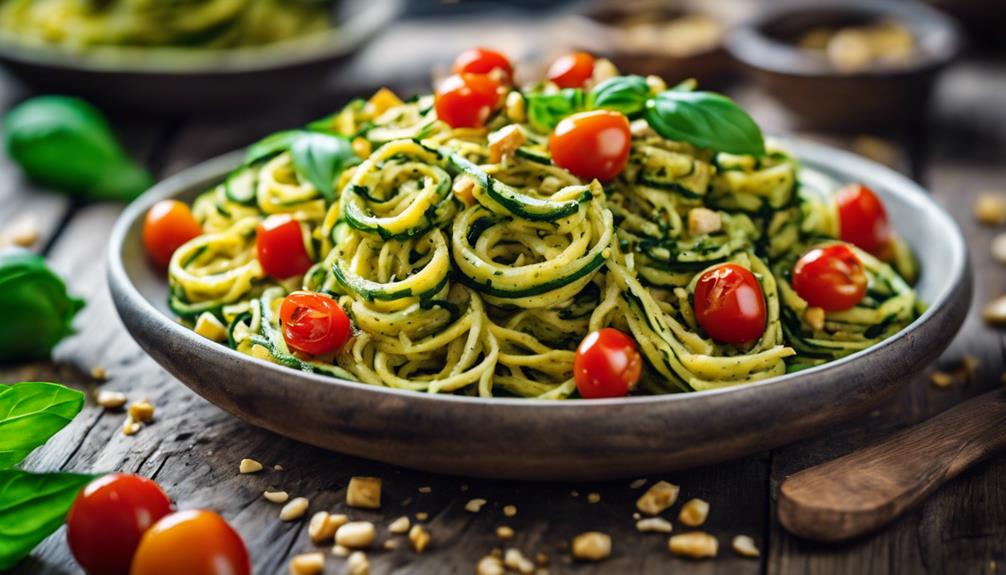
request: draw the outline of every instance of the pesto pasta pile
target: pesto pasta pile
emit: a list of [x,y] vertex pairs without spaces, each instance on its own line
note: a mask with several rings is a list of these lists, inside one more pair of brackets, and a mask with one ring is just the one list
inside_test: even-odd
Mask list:
[[[481,127],[452,127],[439,118],[432,95],[403,102],[385,89],[303,129],[273,135],[252,147],[244,166],[195,201],[192,211],[205,232],[174,252],[169,269],[172,310],[201,333],[223,340],[237,351],[298,369],[382,386],[434,393],[562,399],[578,394],[573,369],[577,347],[587,334],[609,326],[633,337],[645,364],[637,393],[686,392],[746,384],[826,362],[869,347],[900,330],[917,317],[919,306],[910,284],[917,272],[909,251],[895,236],[884,260],[850,245],[864,266],[869,286],[863,299],[847,310],[827,312],[806,302],[791,285],[792,266],[810,248],[838,243],[838,213],[831,183],[802,177],[798,159],[770,142],[759,156],[730,153],[660,136],[652,122],[631,111],[631,146],[625,168],[611,181],[580,179],[554,163],[538,97],[571,96],[546,84],[524,90],[508,89]],[[695,316],[694,293],[702,273],[728,262],[752,272],[764,295],[765,322],[759,338],[739,344],[722,343],[709,336]],[[315,356],[292,350],[284,339],[279,309],[285,296],[296,289],[329,294],[352,319],[353,335],[337,352]],[[313,264],[306,273],[282,280],[268,278],[256,253],[256,226],[272,214],[290,214],[301,226],[305,248]],[[650,78],[651,97],[665,88]]]

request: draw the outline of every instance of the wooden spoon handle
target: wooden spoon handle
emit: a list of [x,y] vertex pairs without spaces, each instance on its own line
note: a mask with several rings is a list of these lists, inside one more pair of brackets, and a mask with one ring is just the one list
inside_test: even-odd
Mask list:
[[882,441],[839,458],[804,470],[784,480],[781,487],[777,513],[781,524],[794,534],[813,540],[835,542],[854,538],[883,526],[968,467],[1006,447],[1006,388],[974,398],[950,409],[929,420],[898,432]]

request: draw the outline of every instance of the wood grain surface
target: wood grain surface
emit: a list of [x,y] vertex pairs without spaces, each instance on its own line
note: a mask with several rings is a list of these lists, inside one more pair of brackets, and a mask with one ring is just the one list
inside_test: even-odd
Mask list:
[[[875,412],[824,435],[770,452],[707,468],[658,477],[681,485],[682,500],[697,496],[711,502],[706,529],[720,540],[719,558],[696,562],[669,556],[665,535],[640,533],[634,528],[633,503],[641,492],[624,481],[596,484],[541,484],[470,480],[417,473],[314,449],[246,425],[214,408],[161,370],[126,334],[113,309],[105,280],[105,254],[110,227],[123,206],[111,204],[82,205],[26,185],[8,162],[0,165],[0,226],[27,213],[36,218],[43,236],[38,247],[88,305],[77,320],[78,333],[59,346],[52,362],[0,368],[0,381],[55,380],[87,391],[122,390],[132,399],[149,398],[157,408],[156,421],[131,438],[120,434],[124,413],[105,413],[90,398],[82,414],[25,463],[31,470],[134,471],[157,479],[182,509],[207,507],[221,512],[246,539],[257,573],[286,573],[290,556],[311,549],[304,522],[280,523],[277,506],[262,499],[262,491],[273,486],[310,499],[311,509],[343,512],[379,525],[378,545],[369,553],[373,573],[472,573],[477,560],[495,548],[519,548],[530,558],[541,552],[550,556],[550,573],[836,574],[841,573],[1006,573],[1006,458],[992,459],[965,472],[886,529],[851,543],[827,546],[800,539],[784,530],[774,515],[780,481],[802,469],[845,454],[999,385],[1005,349],[1003,335],[984,326],[974,313],[937,368],[952,370],[966,353],[978,359],[978,370],[947,388],[934,388],[923,375]],[[1006,64],[971,59],[953,68],[944,80],[931,129],[940,131],[921,152],[895,134],[883,134],[892,162],[926,184],[961,224],[970,241],[977,274],[975,307],[1006,290],[1002,266],[992,260],[987,247],[996,230],[979,227],[970,216],[971,203],[982,189],[1006,189],[1006,123],[1006,101],[1002,97]],[[270,131],[302,123],[328,110],[278,109],[272,113],[237,119],[195,122],[112,117],[132,153],[162,177],[213,156],[247,144]],[[380,39],[362,57],[356,71],[393,58],[399,83],[416,86],[414,70],[426,70],[474,41],[460,24],[400,24],[427,39],[407,54],[391,51],[392,43]],[[522,23],[515,28],[495,20],[476,41],[527,54],[547,53],[539,23]],[[425,512],[432,542],[426,553],[417,556],[403,541],[394,552],[380,549],[392,519]],[[61,530],[41,545],[13,573],[78,573]],[[613,557],[599,564],[573,563],[567,547],[572,536],[586,530],[602,530],[614,538]],[[384,481],[384,505],[374,512],[346,508],[344,501],[350,476],[377,475]],[[760,94],[739,82],[732,91],[769,130],[786,129],[785,116]],[[735,534],[751,535],[763,551],[760,559],[743,559],[729,548]],[[0,79],[0,106],[7,107],[24,93],[7,79]],[[263,462],[268,469],[256,475],[238,475],[238,462],[247,456]],[[329,556],[325,573],[346,573],[345,560]],[[489,502],[477,515],[465,510],[466,501],[479,496]],[[506,524],[517,532],[507,543],[495,537],[495,527]],[[94,366],[108,369],[109,381],[96,382],[88,375]],[[680,503],[664,514],[682,531],[676,518]],[[842,135],[836,141],[857,149],[857,139]],[[506,517],[501,509],[510,503],[519,509],[515,517]],[[357,77],[347,84],[355,91],[368,83]],[[988,97],[990,86],[999,88],[999,98]],[[601,501],[589,503],[590,493],[598,493]]]

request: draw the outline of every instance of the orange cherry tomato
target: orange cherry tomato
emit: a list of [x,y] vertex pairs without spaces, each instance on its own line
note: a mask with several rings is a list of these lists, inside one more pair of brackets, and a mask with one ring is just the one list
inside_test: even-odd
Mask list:
[[849,184],[838,191],[836,195],[839,217],[840,239],[875,255],[883,255],[889,246],[891,238],[891,230],[884,205],[871,189],[861,184]]
[[465,73],[491,75],[499,74],[499,79],[508,84],[512,84],[513,76],[513,67],[508,58],[499,52],[485,48],[472,48],[462,53],[456,58],[452,67],[452,71],[457,74]]
[[594,68],[595,59],[591,54],[584,52],[575,52],[561,57],[553,62],[547,73],[548,79],[560,88],[580,88],[592,77]]
[[161,519],[150,528],[143,537],[133,559],[131,575],[251,575],[251,564],[248,552],[240,535],[218,514],[212,511],[190,510],[173,513]]
[[470,127],[482,127],[491,113],[498,105],[501,97],[499,82],[488,75],[464,73],[449,76],[441,82],[436,91],[435,100],[435,107],[438,118],[455,128]]
[[66,518],[68,543],[73,556],[86,573],[93,575],[129,575],[132,559],[143,535],[156,521],[170,513],[172,507],[170,499],[154,481],[136,475],[119,473],[106,475],[91,482],[78,494]]
[[312,355],[323,355],[336,351],[344,345],[351,335],[351,326],[349,318],[339,304],[332,298],[319,293],[304,291],[297,291],[287,295],[280,308],[280,316],[284,338],[289,348]]
[[612,180],[623,170],[627,163],[631,145],[631,133],[628,119],[620,112],[605,110],[597,110],[574,114],[561,120],[551,135],[549,141],[549,146],[554,162],[584,180],[597,179],[603,182]]
[[178,200],[163,200],[158,202],[148,210],[145,218],[143,232],[143,240],[149,258],[157,265],[163,268],[168,268],[172,255],[181,245],[202,234],[203,230],[192,214],[188,206]]
[[698,322],[710,337],[719,342],[731,344],[741,344],[758,339],[764,331],[766,320],[766,307],[765,298],[760,284],[752,272],[736,264],[728,263],[715,266],[702,273],[697,282],[694,291],[694,310]]
[[300,223],[288,214],[277,214],[268,217],[259,224],[257,230],[257,251],[259,260],[264,272],[268,275],[281,280],[306,273],[313,263],[308,253]]
[[574,361],[574,378],[581,396],[586,399],[617,397],[626,396],[638,383],[642,369],[642,359],[632,338],[617,329],[611,328],[603,328],[587,335],[578,346]]
[[827,311],[839,311],[852,308],[862,300],[866,293],[868,281],[863,264],[853,251],[847,246],[842,244],[833,244],[828,246],[812,248],[797,261],[792,272],[792,286],[799,296],[805,300],[812,306],[819,307]]

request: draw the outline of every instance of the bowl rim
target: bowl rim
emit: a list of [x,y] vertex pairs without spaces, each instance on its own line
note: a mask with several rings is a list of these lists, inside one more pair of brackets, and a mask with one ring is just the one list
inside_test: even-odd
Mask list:
[[901,344],[917,330],[937,319],[968,280],[969,257],[963,233],[957,223],[919,184],[892,169],[847,151],[788,135],[782,139],[799,157],[840,172],[869,173],[871,182],[879,188],[894,190],[916,210],[924,211],[939,223],[954,257],[942,274],[948,278],[922,314],[902,330],[878,344],[825,364],[751,383],[702,391],[575,401],[560,401],[544,399],[499,397],[487,398],[425,393],[374,385],[296,370],[240,353],[224,345],[206,339],[180,324],[152,304],[137,288],[126,271],[124,253],[126,239],[131,228],[139,224],[149,207],[161,199],[170,199],[197,186],[208,186],[221,179],[242,161],[245,151],[237,150],[200,163],[162,180],[129,205],[119,216],[114,226],[108,248],[108,280],[113,296],[128,298],[129,307],[155,319],[159,329],[189,345],[200,346],[207,353],[222,361],[247,361],[258,367],[322,385],[344,386],[379,394],[387,394],[402,400],[444,402],[483,408],[492,405],[546,409],[605,409],[685,401],[700,401],[705,398],[735,394],[742,395],[785,386],[827,371],[844,369],[852,363]]
[[53,46],[29,44],[19,40],[16,34],[0,30],[0,59],[20,64],[93,73],[152,75],[172,75],[205,74],[223,75],[252,73],[325,61],[346,55],[375,36],[403,10],[405,0],[352,0],[352,9],[345,19],[339,21],[327,31],[261,46],[225,49],[193,49],[168,47],[99,46],[76,52]]

